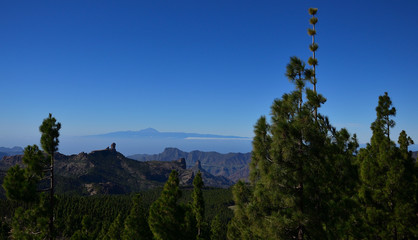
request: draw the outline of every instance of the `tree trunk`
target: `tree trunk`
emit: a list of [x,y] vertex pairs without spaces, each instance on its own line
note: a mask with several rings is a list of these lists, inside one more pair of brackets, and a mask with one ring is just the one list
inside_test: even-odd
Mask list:
[[49,239],[52,240],[53,240],[54,231],[53,218],[54,200],[54,157],[54,153],[52,153],[51,158],[51,172],[50,191],[50,213],[49,226]]

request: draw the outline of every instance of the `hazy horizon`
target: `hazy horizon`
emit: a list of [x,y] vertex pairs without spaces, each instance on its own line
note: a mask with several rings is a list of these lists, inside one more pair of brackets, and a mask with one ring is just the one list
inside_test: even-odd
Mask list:
[[[196,150],[200,151],[209,152],[213,151],[221,153],[247,153],[252,151],[252,138],[243,138],[239,136],[226,138],[217,137],[207,138],[180,138],[158,137],[137,137],[115,136],[117,137],[108,136],[109,132],[97,135],[73,136],[60,136],[59,152],[68,155],[77,154],[81,152],[88,153],[92,151],[104,149],[109,146],[114,142],[116,143],[116,150],[127,156],[137,154],[157,154],[163,152],[165,148],[177,148],[183,151],[188,152]],[[24,144],[0,145],[0,147],[6,147],[11,148],[16,146],[24,148],[28,145],[39,144],[39,138],[33,139],[31,143]],[[409,151],[418,151],[418,144],[414,144],[409,147]],[[111,132],[113,133],[136,132],[142,130],[124,130],[126,131]],[[366,143],[360,143],[360,147],[365,147]],[[178,133],[182,134],[185,132],[168,132],[171,133]],[[205,135],[204,133],[188,133],[191,134],[200,134]],[[161,133],[168,133],[166,132],[158,132]]]

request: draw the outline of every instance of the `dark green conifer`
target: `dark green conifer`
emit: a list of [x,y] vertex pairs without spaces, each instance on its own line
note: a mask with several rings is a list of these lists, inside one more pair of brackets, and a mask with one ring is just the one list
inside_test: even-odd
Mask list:
[[151,206],[149,212],[149,216],[148,220],[149,226],[152,232],[155,239],[160,240],[181,239],[183,229],[181,227],[183,218],[182,217],[183,213],[181,207],[176,203],[181,196],[181,192],[179,186],[178,171],[173,170],[164,186],[163,190],[160,196]]
[[224,237],[222,233],[224,232],[222,228],[223,228],[219,215],[218,213],[214,218],[211,223],[211,240],[222,240],[226,238]]
[[395,123],[392,117],[396,115],[396,109],[392,106],[392,102],[386,92],[384,95],[379,97],[378,105],[376,108],[376,120],[370,125],[373,133],[370,144],[367,144],[366,148],[360,150],[358,157],[360,172],[361,185],[359,192],[359,196],[364,209],[364,221],[367,225],[366,226],[365,238],[372,239],[408,239],[417,237],[416,216],[417,205],[416,196],[416,179],[417,169],[408,150],[408,146],[413,143],[412,139],[406,135],[405,131],[402,131],[398,139],[399,147],[390,139],[390,129],[394,127]]
[[6,192],[6,195],[9,199],[17,201],[32,202],[38,200],[39,195],[37,192],[37,186],[38,182],[42,179],[43,175],[43,170],[45,167],[45,158],[42,153],[36,145],[31,146],[27,146],[24,151],[24,154],[22,158],[23,163],[27,167],[22,168],[18,165],[12,167],[8,170],[7,174],[4,179],[3,186]]
[[133,204],[131,210],[129,214],[125,220],[123,233],[122,238],[124,240],[143,240],[152,239],[152,234],[149,228],[147,220],[148,216],[148,211],[143,205],[141,200],[141,196],[138,194],[133,197]]
[[118,214],[117,216],[110,226],[107,232],[105,239],[108,240],[120,240],[122,235],[123,227],[123,219],[121,214]]
[[[48,118],[44,119],[43,123],[39,128],[42,134],[41,139],[42,148],[50,160],[46,159],[44,155],[36,145],[26,147],[24,153],[22,160],[25,167],[15,166],[9,169],[4,181],[3,186],[6,191],[7,197],[12,200],[27,202],[33,202],[33,208],[26,211],[21,210],[16,211],[15,220],[13,227],[20,228],[12,230],[14,238],[19,238],[24,234],[35,237],[43,236],[45,232],[33,231],[33,224],[44,220],[44,216],[39,213],[46,214],[45,208],[49,210],[49,231],[48,235],[49,239],[53,239],[54,235],[53,224],[54,192],[53,177],[53,154],[57,150],[59,133],[61,126],[50,113]],[[49,191],[49,206],[46,208],[46,200],[44,195],[41,202],[39,202],[39,192]],[[50,179],[50,187],[47,189],[39,189],[39,182],[44,179]],[[31,223],[30,226],[24,226],[25,223]],[[39,229],[45,230],[43,226]],[[34,220],[36,216],[38,220]],[[51,173],[48,175],[44,173]]]
[[[316,79],[313,70],[306,69],[303,61],[296,57],[291,57],[290,61],[286,68],[286,76],[295,84],[296,90],[275,100],[271,109],[271,125],[264,116],[260,118],[254,128],[255,137],[253,142],[252,161],[250,165],[250,187],[243,183],[238,183],[233,190],[235,204],[234,209],[234,217],[229,225],[228,232],[228,239],[338,239],[344,235],[342,228],[349,229],[344,223],[350,219],[343,207],[354,203],[350,199],[354,192],[356,183],[355,176],[354,156],[358,146],[355,136],[353,137],[344,129],[337,131],[329,122],[328,118],[315,111],[325,102],[325,97],[306,87],[306,80],[316,85]],[[311,34],[316,34],[312,29]]]
[[204,223],[205,215],[204,217],[205,209],[205,205],[202,192],[202,189],[204,185],[201,174],[200,169],[194,178],[193,183],[194,189],[192,195],[192,209],[196,220],[197,234],[197,239],[199,239],[201,235],[201,230]]
[[54,239],[54,222],[53,224],[54,218],[54,153],[58,150],[59,138],[58,140],[59,135],[59,131],[61,128],[61,123],[57,122],[50,112],[48,119],[47,117],[39,128],[39,129],[42,134],[41,137],[41,145],[43,150],[48,156],[50,160],[50,165],[48,169],[50,176],[50,186],[49,190],[50,196],[49,224],[49,228],[50,234],[49,239]]
[[33,206],[33,207],[26,210],[22,207],[17,208],[14,214],[12,221],[12,226],[11,235],[12,239],[20,239],[41,240],[45,239],[49,236],[48,225],[48,220],[47,216],[48,210],[48,199],[47,195],[43,193],[40,197],[38,205]]

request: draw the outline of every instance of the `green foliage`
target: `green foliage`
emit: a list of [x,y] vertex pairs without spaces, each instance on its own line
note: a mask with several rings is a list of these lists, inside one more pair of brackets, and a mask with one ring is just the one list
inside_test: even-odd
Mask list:
[[[3,186],[9,199],[17,201],[30,202],[34,203],[31,209],[24,210],[20,208],[16,211],[13,219],[12,228],[13,237],[20,239],[41,239],[45,237],[44,221],[47,207],[45,199],[45,195],[43,195],[39,203],[39,182],[43,179],[45,170],[51,172],[50,180],[53,181],[53,153],[57,150],[59,131],[61,127],[61,123],[56,123],[56,119],[49,113],[49,118],[44,120],[39,130],[42,132],[41,141],[42,146],[45,152],[51,156],[51,165],[49,165],[44,155],[36,145],[26,147],[24,153],[22,160],[26,168],[22,168],[18,165],[10,168],[7,173],[4,179]],[[53,215],[53,200],[54,202],[52,183],[49,206],[50,216],[50,228],[48,236],[52,239],[53,231],[52,223]]]
[[394,127],[395,123],[392,118],[396,113],[396,109],[392,107],[392,103],[387,93],[383,95],[379,97],[378,105],[376,108],[376,120],[370,125],[373,132],[370,144],[367,144],[366,148],[360,150],[358,157],[360,172],[361,185],[359,191],[359,197],[364,209],[363,220],[366,226],[367,231],[363,233],[365,238],[374,239],[403,239],[416,238],[418,234],[416,223],[417,200],[416,196],[417,182],[416,184],[417,168],[407,147],[414,142],[403,130],[398,138],[399,148],[390,138],[390,129]]
[[44,119],[42,124],[39,128],[39,130],[42,134],[41,136],[41,140],[40,140],[42,148],[47,154],[52,155],[58,150],[59,138],[58,140],[59,135],[59,131],[61,128],[61,123],[57,122],[55,118],[54,117],[53,118],[51,113],[50,113],[48,118]]
[[181,196],[181,192],[179,188],[179,180],[177,171],[173,170],[168,179],[159,198],[152,204],[150,208],[148,222],[155,239],[167,240],[172,239],[190,239],[191,226],[190,219],[193,218],[187,205],[179,205],[177,202]]
[[0,222],[0,240],[5,240],[9,238],[9,233],[11,229],[10,228],[10,224],[6,222],[6,220],[5,219],[1,219]]
[[38,200],[39,196],[37,192],[37,185],[43,176],[43,170],[45,166],[45,158],[42,153],[36,145],[31,146],[27,146],[24,151],[24,154],[22,160],[26,167],[22,168],[18,165],[11,167],[8,171],[4,179],[3,183],[3,187],[6,192],[6,196],[10,199],[18,201],[31,202]]
[[251,224],[251,221],[247,213],[247,206],[249,205],[252,195],[252,191],[246,183],[240,181],[234,185],[233,190],[233,199],[235,203],[235,206],[233,206],[234,216],[228,224],[227,239],[257,239],[250,228]]
[[266,120],[266,116],[261,116],[254,127],[255,138],[254,136],[253,143],[252,160],[250,163],[250,179],[253,184],[259,179],[262,174],[266,174],[268,171],[269,163],[267,162],[271,161],[270,152],[270,148],[272,140],[269,134],[270,128]]
[[224,224],[223,226],[219,215],[216,215],[214,219],[212,220],[211,225],[211,240],[222,240],[226,238],[224,227]]
[[305,85],[304,81],[308,80],[304,78],[305,70],[305,66],[306,64],[300,59],[294,56],[290,58],[290,62],[289,63],[286,67],[286,72],[285,74],[287,78],[291,81],[295,83],[297,89],[299,90],[300,94],[302,94],[302,89],[303,89]]
[[[154,189],[140,192],[140,196],[120,195],[100,195],[92,196],[60,195],[54,213],[54,223],[57,234],[56,239],[104,239],[112,222],[116,219],[118,214],[126,217],[123,227],[124,227],[121,239],[142,239],[152,239],[153,237],[149,229],[147,221],[150,205],[159,198],[162,189]],[[232,212],[228,207],[233,205],[231,189],[223,189],[203,188],[202,190],[205,206],[204,223],[211,222],[215,215],[218,215],[222,226],[221,231],[221,236],[226,236],[226,227],[232,216]],[[184,217],[182,229],[188,229],[189,232],[182,235],[183,239],[195,239],[197,234],[195,217],[188,205],[192,200],[193,189],[184,189],[181,197],[178,201],[178,206],[183,212],[187,210],[187,216]],[[11,227],[11,220],[17,208],[21,207],[25,211],[35,208],[36,204],[29,204],[4,199],[0,199],[0,219],[4,220],[3,224],[7,237]],[[204,224],[202,229],[202,233],[200,238],[209,239],[211,234],[210,225]],[[134,237],[128,237],[127,233],[135,229],[142,232]],[[130,231],[126,231],[129,227]]]
[[307,31],[309,36],[313,36],[316,35],[316,30],[312,29],[309,28]]
[[25,201],[29,202],[30,201],[34,201],[37,199],[36,190],[36,181],[28,181],[27,171],[23,170],[18,164],[16,166],[9,168],[3,182],[3,188],[5,189],[7,198],[12,200]]
[[22,207],[17,208],[13,217],[12,222],[12,226],[11,237],[14,239],[45,239],[49,235],[48,226],[48,218],[46,217],[48,209],[47,204],[47,198],[43,193],[41,196],[39,205],[33,205],[30,209],[25,209]]
[[311,57],[308,59],[308,64],[312,66],[317,66],[318,64],[318,60]]
[[[357,175],[354,163],[356,151],[358,145],[355,135],[351,136],[346,129],[337,130],[329,123],[329,119],[316,111],[327,100],[315,90],[316,78],[314,69],[305,69],[305,63],[296,57],[291,57],[290,61],[286,68],[286,76],[295,84],[296,90],[275,100],[271,108],[271,125],[264,116],[259,119],[254,127],[255,136],[253,142],[252,160],[250,166],[250,185],[240,182],[234,186],[233,193],[235,203],[234,210],[234,216],[228,227],[228,239],[337,239],[353,235],[354,227],[351,223],[355,218],[350,213],[349,207],[357,208],[356,202],[352,199],[357,183]],[[309,80],[314,86],[314,91],[307,88],[304,83]],[[310,58],[309,63],[314,66],[318,63],[315,58]],[[317,46],[314,42],[311,47],[316,50]],[[316,9],[311,9],[312,14],[316,14]]]
[[123,229],[123,218],[121,214],[119,213],[117,217],[115,219],[110,226],[106,235],[104,239],[109,240],[117,240],[121,238]]
[[94,224],[93,219],[92,217],[88,215],[84,215],[81,222],[82,228],[78,230],[72,235],[70,239],[73,240],[90,240],[94,239]]
[[309,47],[312,52],[315,52],[318,48],[318,44],[314,43],[309,46]]
[[199,170],[198,172],[194,178],[193,182],[194,190],[193,188],[192,199],[193,199],[192,204],[192,208],[196,221],[196,226],[198,230],[197,237],[198,238],[199,238],[201,234],[201,230],[204,224],[204,220],[205,218],[204,214],[205,212],[205,208],[203,196],[202,189],[204,185],[202,178],[201,172]]
[[317,13],[318,9],[319,8],[309,8],[308,11],[310,15],[315,15]]
[[313,16],[310,20],[310,24],[314,25],[318,22],[318,18],[314,17]]
[[23,157],[22,158],[23,163],[27,166],[27,170],[29,175],[28,178],[35,179],[39,181],[42,176],[44,176],[43,171],[46,167],[48,163],[47,159],[45,157],[40,150],[37,145],[30,146],[30,145],[25,148]]
[[133,204],[129,214],[125,220],[124,227],[123,236],[122,234],[122,239],[126,240],[130,240],[137,239],[135,240],[148,239],[152,239],[152,234],[148,225],[147,219],[148,217],[148,209],[144,204],[141,200],[141,196],[139,194],[134,196],[132,200]]

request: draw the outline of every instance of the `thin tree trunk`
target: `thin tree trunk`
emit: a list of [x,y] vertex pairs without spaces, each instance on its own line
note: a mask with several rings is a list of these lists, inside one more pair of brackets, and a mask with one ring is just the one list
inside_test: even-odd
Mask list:
[[49,239],[52,240],[53,240],[54,231],[53,220],[54,199],[54,157],[54,153],[52,153],[51,158],[51,172],[50,191],[50,210],[49,229]]
[[[314,84],[313,83],[314,90],[315,95],[317,93],[316,86],[316,68],[314,64],[313,67],[313,72]],[[316,122],[317,120],[317,107],[315,106],[314,114],[315,120]],[[312,46],[314,46],[315,40],[315,35],[312,35]],[[313,59],[316,59],[315,52],[314,50],[313,53]],[[315,32],[315,24],[313,24],[313,29]]]
[[[303,134],[301,130],[300,134],[299,145],[299,170],[299,209],[303,219],[304,212],[304,208],[303,183],[303,161],[302,154]],[[303,223],[301,222],[299,222],[298,231],[298,240],[303,240],[304,235],[303,228]]]

